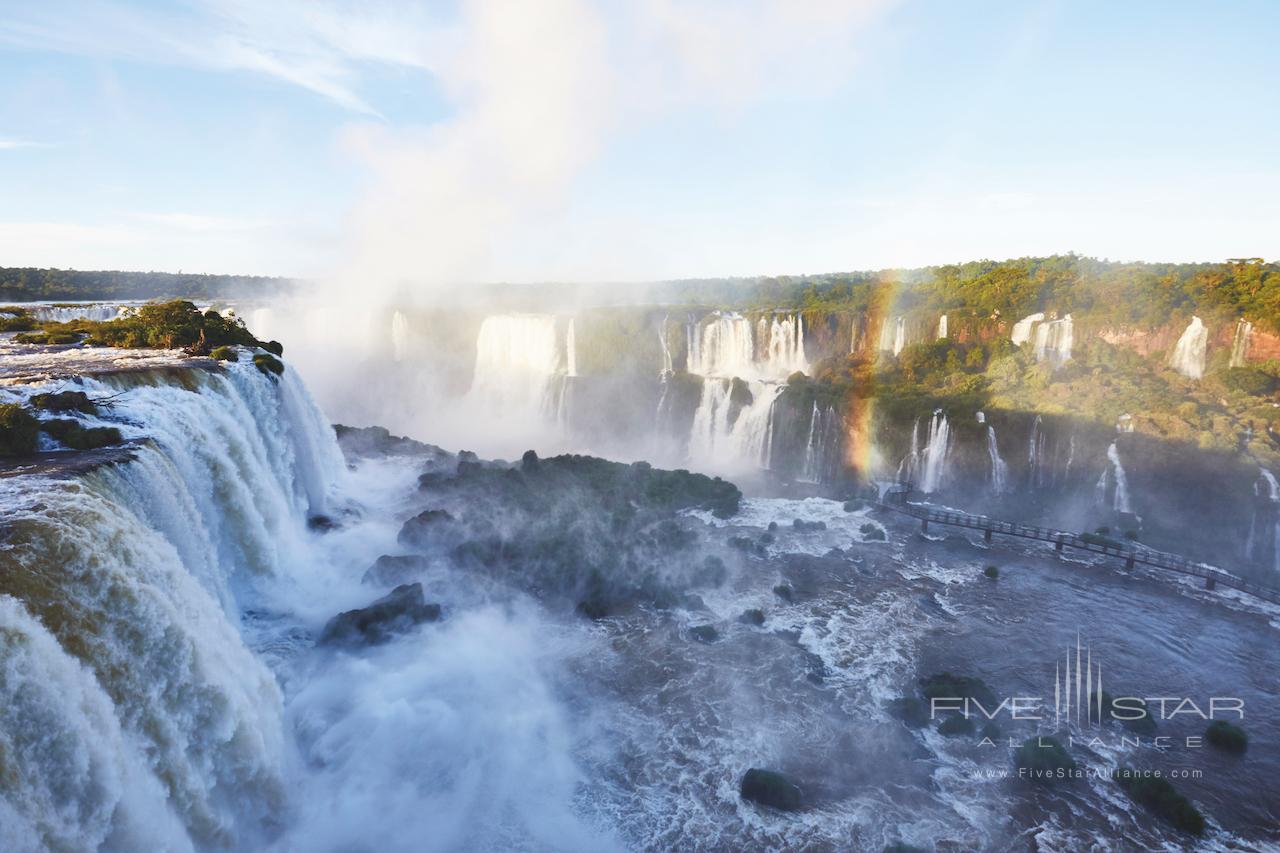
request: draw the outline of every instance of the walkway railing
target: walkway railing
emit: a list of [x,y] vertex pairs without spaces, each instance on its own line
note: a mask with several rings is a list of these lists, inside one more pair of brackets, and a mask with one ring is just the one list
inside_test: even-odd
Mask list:
[[1059,554],[1068,547],[1123,559],[1127,568],[1143,565],[1205,579],[1205,588],[1211,590],[1220,584],[1274,604],[1280,604],[1280,591],[1252,583],[1219,568],[1200,562],[1195,562],[1180,556],[1136,545],[1128,545],[1091,534],[1080,534],[1043,527],[1028,525],[907,502],[905,492],[889,492],[881,502],[885,508],[921,519],[922,530],[927,532],[929,523],[940,524],[983,531],[985,541],[991,542],[993,533],[1052,543]]

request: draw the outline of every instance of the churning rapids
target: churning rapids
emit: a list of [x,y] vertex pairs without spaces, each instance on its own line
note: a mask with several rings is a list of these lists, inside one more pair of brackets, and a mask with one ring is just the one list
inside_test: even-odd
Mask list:
[[[404,553],[396,534],[432,501],[417,476],[443,458],[420,444],[343,449],[292,369],[276,380],[245,364],[155,367],[76,378],[68,385],[110,402],[108,419],[131,439],[127,450],[91,457],[84,466],[38,466],[0,478],[0,841],[5,850],[809,849],[879,849],[898,841],[930,849],[1104,849],[1121,836],[1134,846],[1179,848],[1186,838],[1128,800],[1109,779],[1089,778],[1048,787],[1009,777],[1011,750],[904,726],[888,709],[924,676],[946,670],[981,677],[1000,695],[1052,696],[1056,663],[1083,635],[1108,684],[1144,696],[1240,696],[1249,708],[1250,751],[1244,760],[1178,745],[1205,724],[1184,716],[1159,724],[1174,746],[1121,745],[1119,730],[1072,749],[1082,766],[1204,770],[1177,785],[1208,817],[1207,849],[1261,849],[1280,840],[1280,725],[1277,721],[1280,610],[1096,564],[1055,559],[1052,550],[923,537],[885,511],[824,500],[747,499],[732,518],[685,512],[679,522],[728,567],[725,578],[692,585],[682,607],[634,607],[595,621],[548,603],[516,578],[498,583],[434,553],[416,577],[444,615],[377,646],[352,648],[315,642],[331,616],[367,605],[391,587],[361,580],[379,555]],[[742,802],[738,782],[750,766],[776,767],[800,784],[809,807],[791,815]],[[0,395],[24,395],[55,387],[49,382],[0,388]],[[1005,737],[1034,735],[1033,723],[1003,722]],[[1001,565],[998,582],[982,576],[985,563]]]

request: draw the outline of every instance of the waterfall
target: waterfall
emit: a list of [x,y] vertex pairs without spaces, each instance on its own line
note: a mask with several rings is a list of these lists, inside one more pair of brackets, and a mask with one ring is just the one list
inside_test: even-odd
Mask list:
[[896,473],[896,478],[899,483],[914,483],[919,467],[920,453],[919,430],[919,418],[917,417],[913,423],[910,447],[908,454],[901,460]]
[[1122,464],[1116,443],[1112,441],[1107,450],[1107,462],[1095,488],[1095,501],[1098,505],[1106,507],[1120,513],[1133,513],[1126,474]]
[[1259,475],[1254,484],[1255,505],[1251,517],[1250,527],[1245,544],[1245,557],[1256,563],[1268,565],[1280,573],[1280,483],[1270,470],[1259,467]]
[[1000,495],[1007,492],[1008,464],[1000,457],[994,426],[988,425],[987,436],[987,446],[991,464],[991,486],[993,494]]
[[942,314],[939,319],[937,328],[936,339],[944,339],[948,337],[948,317],[946,314]]
[[813,406],[800,479],[802,482],[821,483],[828,479],[831,466],[831,454],[838,447],[839,435],[839,418],[833,406],[820,409],[816,401]]
[[76,320],[107,321],[118,319],[129,315],[136,310],[136,306],[124,304],[85,304],[81,305],[44,305],[31,307],[28,312],[39,322],[57,322],[62,323]]
[[397,310],[393,313],[391,323],[391,339],[394,360],[398,362],[405,360],[408,350],[408,341],[409,335],[408,320],[402,312]]
[[951,446],[951,436],[949,424],[945,414],[940,410],[936,410],[930,422],[927,444],[922,453],[920,490],[930,495],[946,485],[949,478],[949,470],[948,465]]
[[1229,367],[1241,367],[1246,364],[1252,336],[1253,324],[1242,318],[1238,321],[1234,334]]
[[8,534],[0,558],[0,750],[12,779],[0,798],[0,821],[8,846],[19,849],[168,849],[262,847],[278,822],[288,799],[283,698],[275,677],[249,650],[238,631],[240,606],[256,589],[314,572],[306,515],[323,511],[346,469],[333,434],[290,367],[277,381],[246,364],[230,363],[216,370],[182,369],[181,374],[135,372],[79,379],[78,386],[94,397],[112,396],[111,419],[132,442],[128,458],[69,479],[32,473],[0,481],[0,525]]
[[1014,345],[1020,346],[1031,340],[1032,327],[1046,318],[1043,312],[1038,312],[1027,316],[1016,322],[1013,327],[1011,334],[1011,340]]
[[736,408],[732,399],[732,384],[731,380],[708,378],[703,381],[700,401],[694,417],[689,446],[689,458],[712,470],[737,471],[769,468],[771,463],[773,416],[776,401],[785,386],[757,381],[746,383],[753,399],[747,404]]
[[906,344],[906,319],[902,316],[893,317],[891,323],[887,318],[881,327],[879,350],[885,352],[891,352],[895,356],[899,355]]
[[673,363],[673,359],[669,344],[667,335],[669,319],[669,315],[665,315],[663,319],[662,323],[658,331],[658,336],[662,357],[662,365],[659,376],[666,377],[674,374]]
[[1044,467],[1046,456],[1047,437],[1043,429],[1042,419],[1039,414],[1034,419],[1029,437],[1028,458],[1028,487],[1034,489],[1042,487],[1047,479]]
[[569,359],[562,356],[556,329],[556,317],[549,315],[495,315],[484,318],[477,338],[477,352],[472,385],[469,396],[493,416],[508,419],[531,419],[545,423],[558,421],[563,410],[565,381]]
[[1198,316],[1194,316],[1178,340],[1169,358],[1169,363],[1172,368],[1186,377],[1198,380],[1203,376],[1208,336],[1208,331]]
[[576,343],[575,330],[575,319],[571,317],[568,321],[565,342],[566,375],[569,377],[577,377]]
[[803,319],[797,314],[759,316],[754,326],[745,316],[730,312],[718,312],[707,319],[691,324],[687,331],[687,372],[705,377],[782,380],[794,372],[807,372],[810,368],[805,356]]
[[1041,362],[1048,361],[1055,367],[1060,366],[1071,358],[1073,343],[1073,320],[1069,313],[1060,319],[1039,324],[1035,330],[1035,345],[1034,349],[1037,360]]

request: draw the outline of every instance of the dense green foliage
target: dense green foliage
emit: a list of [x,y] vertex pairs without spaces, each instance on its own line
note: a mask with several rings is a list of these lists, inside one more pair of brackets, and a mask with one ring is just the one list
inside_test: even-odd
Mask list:
[[1126,768],[1119,768],[1114,775],[1116,782],[1131,798],[1183,831],[1198,836],[1203,834],[1205,827],[1204,817],[1167,779],[1150,773]]
[[287,290],[291,283],[283,279],[269,277],[121,271],[85,271],[29,268],[0,268],[0,299],[16,301],[95,300],[140,300],[182,297],[204,299],[258,297],[273,295]]

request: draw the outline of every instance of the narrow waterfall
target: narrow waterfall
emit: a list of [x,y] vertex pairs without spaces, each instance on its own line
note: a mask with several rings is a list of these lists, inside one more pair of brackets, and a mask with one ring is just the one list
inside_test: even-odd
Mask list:
[[662,365],[660,371],[660,377],[668,377],[674,373],[673,362],[673,358],[668,339],[668,333],[669,315],[665,315],[658,331],[658,338],[660,346],[662,358]]
[[1047,437],[1044,431],[1041,415],[1036,415],[1030,432],[1028,445],[1028,488],[1035,489],[1043,487],[1049,481],[1049,474],[1046,470],[1047,455],[1046,451]]
[[1010,341],[1015,345],[1021,346],[1031,340],[1032,330],[1033,326],[1046,318],[1043,312],[1038,312],[1027,316],[1016,322],[1012,329]]
[[939,319],[937,327],[936,339],[944,339],[948,337],[948,315],[942,314]]
[[1116,443],[1112,441],[1107,450],[1107,462],[1095,488],[1095,502],[1100,506],[1108,507],[1118,513],[1133,513],[1128,486],[1127,476],[1122,464]]
[[325,509],[329,494],[346,473],[332,432],[289,367],[279,380],[269,379],[250,365],[232,363],[217,371],[185,369],[180,380],[168,374],[133,373],[81,379],[78,386],[92,397],[112,397],[113,422],[132,440],[131,457],[72,479],[29,474],[0,482],[0,523],[9,534],[0,557],[0,749],[14,778],[0,810],[4,838],[15,849],[194,849],[264,847],[288,806],[286,730],[281,690],[271,672],[252,654],[238,631],[242,599],[259,586],[314,574],[306,516]]
[[1251,518],[1250,528],[1245,543],[1245,557],[1255,563],[1270,566],[1280,573],[1280,483],[1270,470],[1260,467],[1258,477],[1254,484],[1255,504]]
[[391,321],[391,330],[390,334],[394,358],[397,362],[405,360],[408,352],[409,330],[408,320],[402,312],[398,310],[393,313]]
[[773,415],[776,401],[785,386],[755,380],[747,384],[752,400],[744,405],[734,405],[732,380],[708,378],[703,381],[701,396],[694,418],[689,445],[689,458],[710,469],[727,472],[769,468],[771,463]]
[[1253,326],[1251,322],[1241,318],[1238,322],[1234,333],[1231,356],[1229,364],[1230,367],[1241,367],[1246,364],[1252,336]]
[[513,419],[532,418],[545,422],[557,421],[562,411],[568,357],[562,357],[555,317],[550,315],[495,315],[484,318],[477,338],[477,352],[470,398],[493,416]]
[[1179,373],[1189,378],[1198,380],[1203,377],[1208,336],[1208,331],[1198,316],[1194,316],[1178,340],[1169,358],[1169,365]]
[[822,409],[814,401],[800,478],[801,482],[822,483],[829,479],[833,465],[831,456],[838,448],[840,427],[838,415],[832,405]]
[[896,480],[900,483],[914,483],[918,473],[920,457],[919,422],[918,416],[913,423],[910,448],[907,454],[900,462],[896,474]]
[[1001,495],[1007,493],[1008,477],[1008,464],[1000,457],[994,426],[988,425],[987,434],[987,448],[991,463],[991,484],[992,494]]
[[928,437],[928,442],[922,452],[921,467],[920,490],[927,494],[932,494],[948,483],[950,471],[948,467],[951,444],[951,435],[950,428],[946,415],[940,410],[936,410],[930,422]]
[[764,351],[763,364],[760,371],[761,376],[784,378],[795,372],[808,372],[810,367],[805,356],[803,318],[798,314],[776,315],[768,318],[762,317],[757,321],[758,337]]
[[565,346],[566,374],[569,377],[577,377],[576,343],[575,328],[575,319],[571,317],[568,321],[566,333]]

